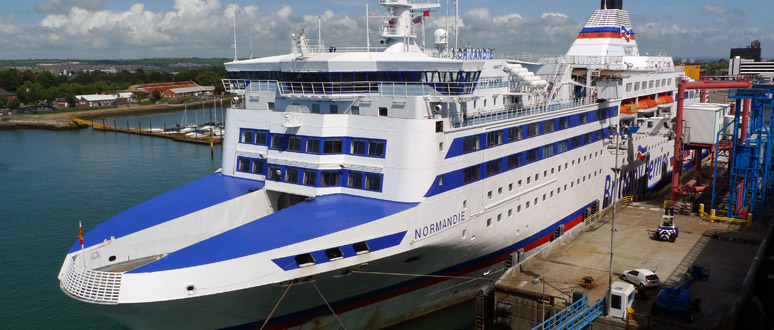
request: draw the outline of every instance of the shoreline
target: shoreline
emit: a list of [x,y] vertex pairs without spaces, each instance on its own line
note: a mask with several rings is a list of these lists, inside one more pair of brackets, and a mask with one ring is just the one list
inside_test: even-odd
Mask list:
[[129,117],[141,115],[155,114],[180,111],[189,106],[193,107],[205,105],[212,102],[212,100],[180,104],[163,104],[141,105],[95,109],[79,111],[55,113],[36,115],[11,115],[7,120],[5,116],[0,119],[0,130],[33,129],[56,130],[65,130],[83,128],[73,122],[72,118],[76,117],[87,120],[93,120],[116,117]]

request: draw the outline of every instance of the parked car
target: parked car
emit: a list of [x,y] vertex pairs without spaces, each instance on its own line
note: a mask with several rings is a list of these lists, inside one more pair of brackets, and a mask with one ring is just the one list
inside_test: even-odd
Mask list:
[[655,272],[648,269],[634,269],[632,270],[627,270],[623,272],[620,277],[621,279],[629,282],[641,288],[648,287],[646,288],[658,287],[660,284],[660,280],[658,276]]

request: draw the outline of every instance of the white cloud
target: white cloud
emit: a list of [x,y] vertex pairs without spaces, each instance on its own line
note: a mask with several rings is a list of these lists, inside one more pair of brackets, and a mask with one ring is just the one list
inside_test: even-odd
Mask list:
[[[499,51],[510,52],[521,51],[545,53],[565,53],[581,28],[581,24],[568,18],[567,14],[559,13],[545,13],[539,18],[525,17],[518,13],[503,13],[498,16],[493,15],[488,8],[477,8],[464,13],[462,18],[458,45],[462,46],[494,48]],[[428,25],[432,28],[436,27],[444,27],[445,20],[441,17],[434,20],[430,20]]]
[[46,13],[62,13],[66,12],[68,8],[76,7],[88,10],[95,10],[104,8],[104,6],[107,0],[49,0],[42,4],[38,4],[34,6],[36,11]]
[[[48,0],[44,5],[52,8],[44,18],[36,24],[23,25],[11,23],[13,19],[0,17],[0,44],[14,46],[0,48],[0,58],[132,58],[155,57],[232,57],[232,10],[220,0],[175,0],[173,9],[166,11],[152,11],[139,2],[124,10],[107,10],[102,0]],[[357,10],[358,16],[350,16],[343,7],[336,6],[316,14],[297,15],[292,3],[258,7],[254,5],[236,8],[237,34],[241,58],[249,55],[249,30],[252,34],[255,57],[287,53],[290,49],[289,35],[305,30],[307,36],[316,44],[318,16],[323,28],[322,36],[327,45],[334,44],[340,47],[365,45],[365,17]],[[459,46],[486,47],[506,52],[565,53],[586,21],[572,19],[578,15],[550,11],[534,18],[520,13],[476,7],[463,13],[457,19],[460,29]],[[748,29],[740,22],[741,12],[711,5],[702,7],[702,12],[713,13],[714,25],[709,28],[688,28],[685,23],[653,16],[631,16],[642,52],[656,53],[664,51],[677,55],[698,53],[717,56],[738,45],[740,40],[760,40],[765,45],[774,44],[774,33],[764,29]],[[426,30],[430,41],[433,29],[446,27],[446,19],[439,13],[433,13],[426,21]],[[378,18],[370,21],[372,45],[378,45]],[[381,14],[381,8],[374,8],[372,12]]]
[[566,14],[554,12],[550,12],[548,13],[544,13],[541,15],[541,19],[568,19],[568,17]]
[[704,15],[724,15],[728,13],[728,9],[725,6],[721,5],[706,5],[702,7],[701,8],[701,13]]

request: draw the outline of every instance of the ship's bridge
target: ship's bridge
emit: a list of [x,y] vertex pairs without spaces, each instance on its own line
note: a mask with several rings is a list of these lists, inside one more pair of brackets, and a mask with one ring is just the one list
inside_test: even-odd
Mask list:
[[444,96],[473,94],[483,66],[482,61],[463,61],[431,57],[421,53],[384,53],[356,52],[346,53],[328,52],[315,54],[306,60],[299,60],[293,54],[227,63],[228,79],[222,80],[227,91],[240,94],[269,93],[278,92],[281,96],[298,98],[325,97],[341,99],[365,95],[402,96]]

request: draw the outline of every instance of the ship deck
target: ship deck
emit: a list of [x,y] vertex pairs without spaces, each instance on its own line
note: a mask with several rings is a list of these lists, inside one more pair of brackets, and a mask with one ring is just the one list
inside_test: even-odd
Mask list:
[[[675,215],[680,234],[675,243],[658,241],[651,239],[663,213],[663,205],[655,200],[651,202],[636,202],[619,210],[616,215],[616,225],[613,276],[617,282],[622,271],[640,268],[655,269],[661,280],[661,286],[638,291],[633,305],[634,315],[628,322],[618,319],[600,317],[598,321],[618,323],[620,327],[626,323],[633,328],[686,329],[710,329],[722,325],[732,328],[735,314],[739,312],[743,300],[752,288],[756,258],[765,248],[760,248],[770,228],[769,223],[755,223],[749,230],[740,225],[708,222],[696,216]],[[611,220],[609,215],[594,223],[590,224],[574,238],[558,244],[505,273],[497,283],[541,294],[543,289],[542,283],[532,284],[533,279],[540,277],[545,278],[545,294],[568,299],[572,291],[581,291],[588,296],[591,303],[603,298],[607,290],[609,273]],[[698,281],[689,287],[693,299],[700,298],[702,302],[701,312],[692,323],[685,322],[682,317],[662,313],[653,317],[650,312],[661,287],[667,285],[674,286],[681,282],[686,271],[695,263],[710,268],[709,281]],[[594,277],[595,288],[587,289],[579,286],[585,276]]]

